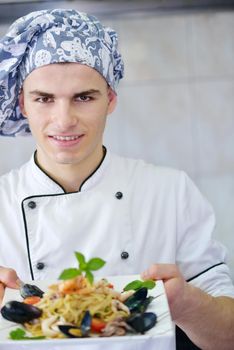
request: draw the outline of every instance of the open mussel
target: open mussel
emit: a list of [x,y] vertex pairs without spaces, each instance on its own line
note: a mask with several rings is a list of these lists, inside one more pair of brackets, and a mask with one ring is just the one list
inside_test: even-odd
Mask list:
[[25,299],[25,298],[33,296],[37,296],[41,298],[42,298],[44,293],[40,288],[35,285],[27,284],[22,284],[20,287],[20,292],[21,296]]
[[144,333],[153,327],[154,327],[157,321],[157,317],[155,313],[149,312],[145,312],[148,306],[152,301],[155,298],[151,296],[147,297],[148,293],[148,289],[144,287],[143,287],[139,289],[134,293],[134,294],[127,299],[124,303],[129,309],[130,311],[130,316],[126,319],[127,324],[131,326],[134,331],[138,333]]
[[1,312],[2,316],[6,319],[13,322],[19,323],[23,323],[28,322],[34,319],[39,318],[42,314],[42,310],[32,305],[26,304],[22,302],[16,301],[12,301],[8,302],[2,307]]
[[70,325],[58,325],[59,330],[65,335],[70,338],[78,338],[82,337],[82,335],[81,328],[79,327],[74,326]]
[[150,312],[146,312],[144,313],[136,313],[131,315],[127,320],[127,324],[128,324],[138,333],[144,334],[147,331],[153,327],[154,327],[157,321],[157,317],[155,313]]
[[92,318],[90,312],[88,311],[86,311],[82,320],[81,323],[80,327],[78,327],[70,325],[58,325],[59,330],[68,337],[73,338],[86,337],[89,335],[91,327],[91,322]]
[[148,289],[144,287],[143,287],[139,289],[134,293],[134,294],[127,299],[124,303],[129,309],[130,313],[136,313],[136,312],[140,313],[144,312],[150,303],[154,298],[152,297],[148,297],[147,299]]
[[152,296],[147,297],[144,301],[143,301],[141,305],[139,305],[138,312],[145,312],[148,307],[148,305],[156,298]]
[[91,315],[89,311],[86,311],[82,320],[81,325],[81,330],[82,336],[87,336],[89,334],[91,327],[92,316]]

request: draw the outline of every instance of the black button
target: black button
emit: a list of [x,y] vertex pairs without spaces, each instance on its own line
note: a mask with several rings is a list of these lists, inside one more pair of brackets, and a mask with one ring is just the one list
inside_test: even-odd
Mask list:
[[36,267],[39,271],[40,270],[44,269],[45,265],[43,262],[38,262],[36,265]]
[[36,208],[36,202],[32,201],[28,202],[28,206],[31,210],[32,209]]
[[128,259],[129,255],[129,253],[125,251],[124,250],[121,254],[121,258],[124,259]]
[[116,192],[115,196],[117,199],[121,199],[123,197],[123,193],[119,191],[117,192]]

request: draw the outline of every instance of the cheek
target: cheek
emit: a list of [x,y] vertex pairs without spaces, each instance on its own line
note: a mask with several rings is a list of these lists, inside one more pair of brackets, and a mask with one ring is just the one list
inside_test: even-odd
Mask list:
[[35,127],[35,128],[38,127],[42,126],[47,123],[47,115],[49,115],[48,111],[43,110],[41,106],[34,103],[28,102],[26,102],[24,107],[25,111],[25,115],[28,119],[29,124]]
[[37,134],[45,127],[46,123],[45,117],[44,119],[41,114],[38,114],[34,111],[26,110],[28,122],[33,134]]
[[93,129],[103,129],[104,125],[105,127],[107,112],[107,106],[95,106],[91,109],[89,109],[89,112],[83,113],[82,114],[83,118],[80,114],[80,122],[82,118],[82,122]]
[[106,114],[99,114],[97,115],[96,115],[91,118],[90,118],[89,122],[90,126],[91,126],[95,129],[103,129],[104,125],[105,127],[106,119]]

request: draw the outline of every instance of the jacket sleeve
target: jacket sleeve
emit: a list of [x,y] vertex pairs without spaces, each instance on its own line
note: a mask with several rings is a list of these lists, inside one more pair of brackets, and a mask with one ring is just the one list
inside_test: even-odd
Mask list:
[[177,252],[176,261],[182,272],[186,280],[210,294],[214,296],[218,296],[222,295],[234,297],[234,287],[231,280],[230,273],[227,263],[227,250],[223,245],[212,238],[212,236],[215,226],[215,218],[213,210],[209,203],[202,195],[198,189],[191,180],[185,173],[181,172],[181,175],[178,194],[177,219],[178,217],[177,228]]

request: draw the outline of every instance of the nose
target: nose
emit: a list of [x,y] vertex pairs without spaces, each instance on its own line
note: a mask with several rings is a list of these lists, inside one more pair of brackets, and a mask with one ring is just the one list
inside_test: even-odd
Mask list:
[[61,131],[65,131],[68,130],[76,125],[78,121],[78,118],[74,110],[74,109],[68,101],[59,101],[53,110],[53,120],[56,125],[57,129]]

